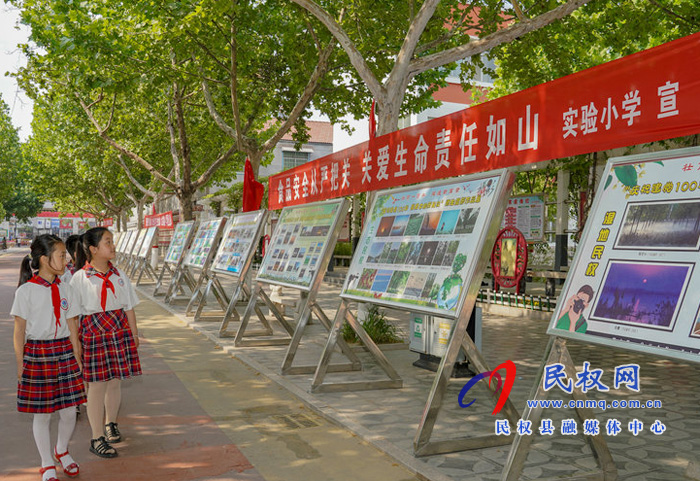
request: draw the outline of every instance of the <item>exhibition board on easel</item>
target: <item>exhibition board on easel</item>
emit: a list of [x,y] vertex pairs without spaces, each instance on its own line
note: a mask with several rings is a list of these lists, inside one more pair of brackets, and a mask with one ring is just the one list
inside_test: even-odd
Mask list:
[[165,263],[174,264],[178,264],[188,246],[187,246],[192,230],[195,225],[195,221],[179,222],[175,228],[174,233],[164,260]]
[[504,169],[452,179],[378,192],[371,208],[366,212],[365,225],[350,266],[341,294],[343,298],[447,318],[459,317],[471,281],[478,266],[486,264],[479,256],[488,233],[501,223],[492,221],[502,196],[498,193],[508,191],[502,187],[512,181],[512,174]]
[[185,257],[184,264],[189,267],[199,269],[203,269],[207,268],[213,255],[220,232],[226,221],[226,217],[221,217],[201,222],[190,247]]
[[340,211],[345,199],[335,199],[330,201],[287,207],[282,210],[266,254],[261,264],[256,280],[264,282],[309,291],[320,271],[325,272],[326,266],[321,265],[328,249],[333,249],[335,245],[334,235],[338,221],[347,213]]
[[211,268],[215,272],[236,277],[240,277],[248,259],[256,250],[261,232],[268,211],[262,210],[257,211],[236,214],[229,217]]
[[609,159],[587,219],[585,228],[547,333],[556,336],[690,361],[700,362],[700,228],[700,185],[696,173],[700,168],[700,149],[694,148]]
[[139,253],[148,229],[142,228],[137,231],[138,233],[134,244],[130,253],[132,257],[138,257]]
[[132,255],[138,240],[140,236],[142,231],[138,229],[134,229],[131,236],[128,240],[124,253],[128,258]]
[[151,248],[153,244],[153,241],[156,235],[158,227],[154,226],[146,229],[142,243],[141,243],[139,251],[136,256],[140,258],[146,258],[149,253]]

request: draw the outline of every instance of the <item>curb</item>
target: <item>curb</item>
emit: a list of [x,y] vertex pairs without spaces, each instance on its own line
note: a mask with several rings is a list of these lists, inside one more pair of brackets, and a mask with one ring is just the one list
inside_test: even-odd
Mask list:
[[150,294],[145,292],[143,288],[134,286],[136,290],[144,297],[160,306],[182,322],[191,329],[206,337],[222,350],[279,385],[304,402],[311,410],[320,415],[330,422],[351,432],[395,460],[416,475],[428,481],[455,481],[438,469],[418,459],[380,435],[375,434],[367,428],[347,418],[330,406],[301,388],[278,373],[267,368],[246,354],[238,351],[235,347],[223,345],[220,338],[196,324],[193,319],[188,318],[177,312]]

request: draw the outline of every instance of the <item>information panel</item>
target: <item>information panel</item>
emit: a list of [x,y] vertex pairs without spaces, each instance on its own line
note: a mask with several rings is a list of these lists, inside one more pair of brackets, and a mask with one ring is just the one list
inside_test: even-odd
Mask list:
[[212,266],[212,269],[218,272],[236,275],[240,274],[245,264],[245,262],[257,246],[261,224],[265,216],[266,211],[260,210],[259,211],[243,213],[229,217],[221,242]]
[[206,221],[201,223],[190,248],[185,258],[184,264],[188,266],[201,269],[204,268],[213,246],[217,234],[225,218],[221,217]]
[[329,245],[329,241],[340,218],[346,214],[339,211],[344,199],[337,199],[332,201],[284,208],[281,214],[258,274],[257,279],[271,283],[303,289],[308,289],[313,282],[326,249],[335,247]]
[[186,243],[192,229],[195,221],[179,222],[176,227],[166,255],[164,262],[171,263],[178,263],[185,249],[187,248]]
[[147,256],[150,252],[156,232],[159,227],[149,227],[147,229],[138,254],[138,257],[143,258]]
[[126,243],[124,253],[128,256],[133,254],[133,251],[138,239],[140,236],[141,231],[137,229],[133,230],[131,235]]
[[491,225],[501,183],[506,182],[506,170],[501,170],[451,180],[380,192],[366,218],[365,226],[343,287],[342,297],[413,311],[419,311],[453,319],[458,314],[466,292],[465,284],[469,282],[478,262],[479,245]]
[[700,362],[700,270],[697,265],[700,260],[700,187],[696,173],[700,167],[700,149],[693,148],[612,159],[608,162],[571,269],[548,330],[549,334]]
[[521,196],[514,196],[510,198],[506,209],[501,227],[515,227],[523,234],[527,242],[540,242],[544,241],[544,229],[545,203],[543,195],[523,195]]

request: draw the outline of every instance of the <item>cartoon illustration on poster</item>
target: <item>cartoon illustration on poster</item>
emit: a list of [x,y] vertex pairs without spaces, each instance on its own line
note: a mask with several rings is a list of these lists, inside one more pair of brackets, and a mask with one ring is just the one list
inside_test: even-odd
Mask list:
[[282,284],[288,284],[295,287],[306,288],[310,286],[315,276],[331,235],[340,215],[341,199],[335,201],[290,207],[283,209],[268,248],[270,253],[264,257],[257,279]]
[[165,258],[165,262],[172,263],[177,263],[186,247],[185,243],[193,227],[194,223],[192,220],[188,222],[182,222],[177,225],[170,244]]
[[203,268],[214,245],[213,244],[224,218],[217,218],[201,223],[184,261],[186,265],[197,268]]
[[586,232],[578,246],[575,259],[548,331],[552,335],[569,337],[686,359],[700,354],[700,332],[699,309],[700,275],[696,266],[700,249],[700,189],[697,181],[688,176],[688,169],[700,169],[700,154],[685,155],[669,153],[640,156],[637,162],[631,157],[610,160],[587,220]]
[[472,180],[455,181],[419,187],[380,192],[369,214],[343,289],[343,296],[358,299],[371,299],[376,303],[455,316],[460,303],[465,284],[477,260],[474,255],[483,232],[489,222],[494,203],[496,187],[500,177],[493,175]]
[[241,272],[248,257],[257,245],[258,239],[255,234],[258,232],[260,223],[264,216],[264,211],[255,211],[257,212],[239,214],[233,216],[229,219],[218,250],[214,260],[212,269],[222,272],[232,274],[237,274]]

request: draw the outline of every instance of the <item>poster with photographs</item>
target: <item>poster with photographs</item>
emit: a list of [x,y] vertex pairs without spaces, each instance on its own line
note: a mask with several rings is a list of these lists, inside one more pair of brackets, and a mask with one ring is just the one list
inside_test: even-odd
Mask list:
[[694,173],[700,169],[700,149],[695,148],[611,159],[602,178],[569,274],[548,330],[549,334],[700,362],[700,270],[696,264],[700,259],[700,185]]
[[212,265],[212,269],[218,272],[235,275],[240,274],[248,258],[254,251],[258,244],[259,237],[262,223],[265,217],[265,211],[260,210],[258,211],[239,214],[229,217],[224,233],[214,260]]
[[143,258],[147,256],[150,252],[153,245],[154,240],[158,227],[150,227],[146,229],[146,232],[137,257]]
[[365,220],[365,225],[343,288],[341,296],[362,301],[370,299],[372,303],[451,318],[457,317],[478,260],[478,253],[486,232],[491,225],[500,185],[506,181],[505,170],[463,177],[459,180],[453,180],[379,192],[374,203]]
[[313,282],[318,271],[322,267],[325,272],[325,267],[321,265],[327,248],[335,248],[331,238],[340,218],[347,214],[340,207],[345,204],[343,198],[332,201],[289,207],[283,209],[257,276],[258,280],[307,290]]
[[184,264],[190,267],[202,269],[205,267],[213,248],[218,234],[225,221],[224,216],[206,221],[201,223],[193,240],[190,248],[185,257]]
[[164,262],[177,264],[187,246],[186,244],[194,225],[194,221],[190,221],[186,222],[182,222],[177,224],[174,231],[173,236],[168,248]]
[[545,204],[544,195],[540,194],[538,195],[529,195],[513,196],[509,199],[501,227],[515,227],[522,233],[528,243],[533,242],[544,242],[544,234]]

